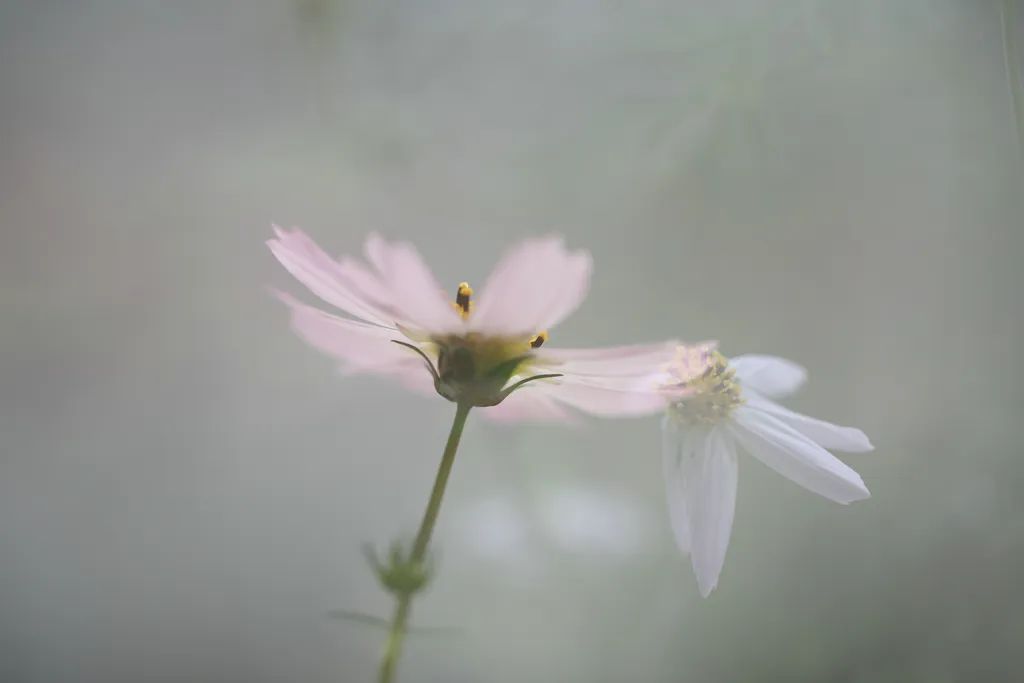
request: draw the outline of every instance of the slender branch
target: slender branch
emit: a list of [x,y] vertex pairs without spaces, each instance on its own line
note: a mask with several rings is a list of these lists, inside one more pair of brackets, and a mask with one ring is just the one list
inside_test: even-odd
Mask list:
[[[472,405],[459,403],[426,509],[408,561],[413,564],[423,563],[429,544],[439,513],[445,490],[465,423]],[[407,631],[413,593],[407,591],[399,594],[389,634],[382,657],[378,677],[379,683],[392,683],[405,634]]]
[[412,595],[404,594],[399,598],[388,637],[381,660],[378,679],[380,683],[392,683],[400,654],[402,644],[407,626],[407,622],[411,605]]

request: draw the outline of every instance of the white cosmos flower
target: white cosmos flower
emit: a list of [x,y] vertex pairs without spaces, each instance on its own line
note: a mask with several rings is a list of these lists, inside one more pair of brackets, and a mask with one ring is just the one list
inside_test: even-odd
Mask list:
[[[772,356],[746,355],[729,360],[713,350],[681,348],[676,381],[695,392],[671,402],[663,419],[663,460],[671,522],[678,547],[689,554],[702,596],[707,597],[716,586],[724,562],[733,523],[737,487],[738,465],[737,452],[740,448],[802,487],[843,505],[870,497],[870,493],[857,473],[825,449],[859,453],[874,449],[865,434],[856,428],[839,426],[790,411],[770,399],[791,394],[807,379],[805,370],[792,362]],[[695,356],[710,356],[711,364],[702,373],[691,372]]]
[[[558,237],[530,238],[506,253],[494,269],[477,299],[468,283],[461,283],[449,297],[411,244],[369,235],[365,244],[365,260],[346,256],[331,258],[302,231],[275,228],[276,236],[267,243],[277,260],[311,292],[338,311],[339,315],[303,303],[286,293],[278,296],[291,308],[293,329],[308,343],[339,360],[344,372],[391,376],[417,392],[439,393],[447,399],[486,408],[483,414],[497,420],[569,420],[573,409],[602,416],[650,415],[664,409],[665,394],[654,374],[671,363],[677,342],[590,349],[554,349],[546,344],[549,329],[571,314],[587,295],[592,265],[587,251],[569,251]],[[542,376],[509,393],[516,383]]]

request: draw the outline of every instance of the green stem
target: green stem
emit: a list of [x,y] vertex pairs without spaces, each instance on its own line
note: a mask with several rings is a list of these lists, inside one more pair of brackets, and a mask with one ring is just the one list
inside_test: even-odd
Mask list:
[[[424,560],[439,513],[445,490],[459,443],[471,405],[459,403],[426,509],[417,534],[409,561],[418,564]],[[399,595],[387,640],[381,660],[378,679],[379,683],[392,683],[407,627],[413,594],[409,591]]]

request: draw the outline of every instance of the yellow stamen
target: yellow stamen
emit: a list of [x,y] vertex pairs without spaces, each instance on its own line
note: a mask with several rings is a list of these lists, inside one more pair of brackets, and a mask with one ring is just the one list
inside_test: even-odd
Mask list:
[[540,347],[547,341],[549,336],[547,331],[543,330],[531,339],[529,343],[531,348],[535,349]]
[[463,319],[468,318],[471,311],[473,290],[467,282],[461,282],[458,286],[455,302],[453,304]]
[[728,361],[720,352],[714,351],[711,357],[711,362],[702,374],[680,385],[692,389],[693,393],[670,406],[670,414],[683,423],[692,424],[714,424],[730,416],[733,410],[743,402],[741,388],[735,377],[735,370],[728,365]]

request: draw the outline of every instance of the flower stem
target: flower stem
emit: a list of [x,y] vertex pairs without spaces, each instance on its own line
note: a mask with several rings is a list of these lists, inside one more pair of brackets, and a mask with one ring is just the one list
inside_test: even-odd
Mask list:
[[[409,561],[415,564],[423,562],[439,513],[445,490],[465,423],[472,405],[459,403],[426,509],[417,534]],[[413,593],[408,591],[399,594],[389,634],[381,660],[378,679],[379,683],[392,683],[400,654],[410,612]]]

